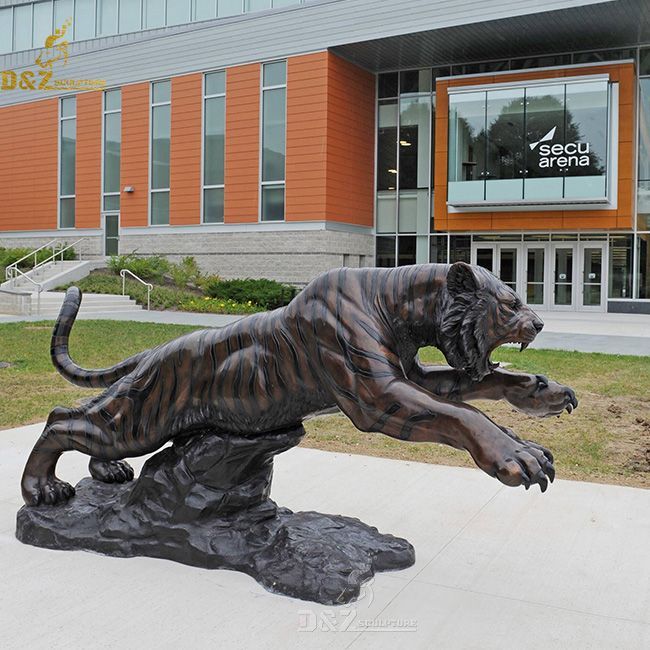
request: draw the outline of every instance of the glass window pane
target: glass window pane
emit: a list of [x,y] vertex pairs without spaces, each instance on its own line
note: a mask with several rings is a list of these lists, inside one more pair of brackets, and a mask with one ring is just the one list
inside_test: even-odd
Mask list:
[[408,190],[399,192],[398,221],[398,231],[401,233],[413,233],[417,232],[423,234],[428,232],[428,190]]
[[425,69],[421,70],[400,71],[400,94],[430,92],[431,90],[431,86],[432,78],[430,69]]
[[273,0],[272,4],[273,8],[277,8],[292,5],[298,4],[302,1],[300,0]]
[[607,193],[606,185],[608,121],[608,81],[597,81],[566,85],[566,109],[565,150],[557,162],[566,169],[566,176],[564,196],[568,198],[586,198],[605,197]]
[[[66,21],[73,18],[74,14],[74,0],[54,0],[54,29],[60,29]],[[73,22],[73,26],[67,30],[66,37],[69,41],[73,39],[73,31],[76,39],[76,28]]]
[[27,4],[14,7],[14,50],[18,51],[23,50],[31,49],[32,45],[32,4]]
[[225,93],[225,74],[224,70],[219,72],[209,73],[205,75],[205,94],[210,95],[221,94]]
[[164,189],[169,188],[170,148],[170,105],[155,106],[152,110],[152,170],[151,185],[152,189]]
[[453,263],[457,261],[463,261],[467,263],[470,263],[471,236],[463,235],[458,236],[452,235],[450,238],[450,245],[449,264]]
[[262,186],[262,221],[280,221],[284,219],[284,186]]
[[448,164],[448,197],[450,201],[482,201],[484,196],[485,160],[485,140],[486,92],[450,94],[449,107],[449,141]]
[[286,133],[285,122],[285,108],[286,90],[282,88],[264,91],[263,96],[263,143],[262,180],[269,181],[284,180],[285,166],[285,137]]
[[61,144],[60,179],[60,194],[63,196],[75,194],[75,176],[76,154],[76,119],[69,119],[61,122]]
[[204,185],[219,185],[224,183],[224,146],[225,100],[222,96],[205,100],[205,107],[204,178]]
[[75,198],[60,199],[60,228],[75,228]]
[[396,192],[392,192],[379,192],[377,196],[377,219],[376,228],[378,233],[396,233]]
[[498,201],[515,201],[523,199],[524,143],[524,88],[487,91],[487,158],[485,200]]
[[271,0],[245,0],[245,11],[248,12],[261,11],[259,10],[269,9],[271,6]]
[[633,280],[632,265],[633,235],[629,235],[615,236],[610,238],[609,256],[609,298],[632,298],[632,278]]
[[190,0],[167,0],[167,25],[176,25],[190,22]]
[[0,53],[7,53],[12,51],[12,34],[13,30],[12,21],[12,8],[4,8],[0,10]]
[[286,62],[282,61],[272,63],[264,64],[263,69],[263,84],[265,87],[286,84]]
[[551,85],[540,87],[526,88],[526,171],[524,187],[524,198],[530,200],[549,200],[563,198],[563,174],[557,164],[557,154],[553,154],[552,146],[564,144],[564,85]]
[[70,117],[76,115],[76,97],[73,96],[71,97],[62,98],[61,103],[61,117]]
[[151,225],[162,225],[169,224],[169,192],[156,192],[151,194]]
[[204,190],[204,212],[203,221],[206,223],[223,223],[224,219],[224,192],[223,188],[213,188]]
[[396,238],[394,237],[376,237],[376,266],[381,267],[389,267],[387,268],[395,267],[396,263],[396,252],[395,248],[396,244]]
[[97,22],[97,35],[102,36],[111,35],[117,33],[117,13],[118,9],[117,0],[98,0],[97,11],[98,11]]
[[144,0],[144,28],[147,29],[159,28],[165,25],[165,0]]
[[155,104],[166,102],[169,102],[171,99],[171,81],[162,81],[160,82],[156,82],[152,84],[152,102]]
[[430,263],[447,263],[447,236],[432,235],[430,238],[430,246],[429,259]]
[[215,18],[217,14],[217,0],[194,0],[193,19],[197,21]]
[[33,43],[34,47],[43,47],[48,36],[52,35],[52,1],[48,2],[41,2],[34,4],[33,25]]
[[105,115],[104,136],[105,140],[104,145],[104,192],[120,192],[120,165],[121,143],[121,113],[110,113]]
[[638,176],[639,180],[646,181],[650,180],[650,78],[643,78],[639,80],[640,88],[639,109],[639,165]]
[[409,189],[428,188],[430,179],[429,168],[430,153],[429,149],[431,120],[430,115],[430,96],[424,97],[412,97],[400,100],[399,158],[399,189]]
[[378,75],[378,98],[388,98],[397,97],[398,93],[398,72],[393,72],[391,73],[386,73]]
[[114,210],[116,211],[120,209],[120,195],[109,195],[104,197],[104,211],[110,211]]
[[121,106],[121,89],[113,89],[111,90],[107,90],[104,95],[105,99],[105,110],[109,111],[112,110],[120,110]]
[[650,181],[642,181],[638,183],[637,202],[637,226],[638,230],[650,230]]
[[142,14],[141,9],[141,0],[120,0],[119,13],[119,32],[122,33],[137,31],[141,29],[141,18]]
[[95,0],[76,0],[74,7],[75,16],[74,19],[74,34],[75,40],[90,39],[95,37]]
[[238,15],[242,13],[242,0],[218,0],[218,16],[223,17],[235,15]]
[[639,75],[650,75],[650,48],[640,50],[640,56]]
[[650,234],[645,234],[641,233],[637,235],[637,254],[636,259],[638,282],[638,298],[643,299],[650,299]]
[[400,266],[415,264],[416,260],[416,237],[410,236],[400,236],[398,239],[398,254],[397,265]]
[[397,102],[393,100],[379,102],[378,113],[377,170],[377,190],[396,190],[397,181]]
[[113,238],[118,237],[119,233],[119,217],[116,215],[107,215],[105,219],[105,232],[107,237],[111,237]]

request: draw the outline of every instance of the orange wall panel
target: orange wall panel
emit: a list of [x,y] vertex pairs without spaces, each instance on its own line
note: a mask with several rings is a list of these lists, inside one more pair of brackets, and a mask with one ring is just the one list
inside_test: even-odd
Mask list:
[[373,226],[374,201],[375,77],[366,71],[328,52],[328,74],[327,81],[328,103],[327,142],[327,219],[368,227]]
[[[470,223],[476,225],[476,230],[535,229],[588,229],[633,228],[634,183],[630,180],[634,177],[634,158],[635,116],[634,112],[635,90],[634,65],[630,64],[608,65],[547,71],[535,71],[484,77],[471,77],[463,79],[441,80],[436,84],[436,116],[434,200],[434,221],[436,230],[467,230]],[[517,213],[501,211],[485,212],[449,212],[447,206],[448,87],[531,80],[557,77],[608,73],[612,81],[619,82],[618,194],[618,207],[613,210],[565,210],[561,212],[537,211]]]
[[76,103],[77,119],[76,170],[75,185],[76,199],[75,205],[76,213],[75,224],[77,228],[100,228],[101,199],[102,189],[101,185],[102,153],[102,103],[103,93],[96,91],[78,94]]
[[2,191],[2,200],[0,204],[0,231],[53,229],[57,227],[58,175],[58,99],[50,99],[36,102],[0,108],[0,124],[2,128],[0,151],[0,187]]
[[229,68],[226,73],[226,113],[224,222],[229,223],[258,221],[260,133],[260,63]]
[[170,224],[177,225],[199,224],[201,220],[200,208],[201,188],[202,94],[202,74],[193,74],[173,78],[171,94],[172,99],[171,114],[170,173]]
[[120,169],[121,187],[134,186],[134,193],[122,193],[121,198],[120,223],[121,227],[130,226],[146,226],[148,222],[149,166],[149,129],[150,107],[150,87],[148,83],[141,83],[122,87],[122,140]]
[[285,217],[287,221],[324,220],[326,215],[326,163],[328,106],[327,99],[327,80],[328,56],[326,52],[288,58],[287,63],[287,104]]

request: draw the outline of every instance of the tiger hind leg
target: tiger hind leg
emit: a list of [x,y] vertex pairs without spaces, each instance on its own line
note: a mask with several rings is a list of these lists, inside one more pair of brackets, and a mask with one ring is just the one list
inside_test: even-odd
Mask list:
[[125,460],[103,460],[92,456],[89,463],[89,472],[94,479],[107,483],[123,483],[133,480],[134,476],[134,470]]
[[57,478],[55,474],[56,463],[63,452],[71,450],[79,451],[93,457],[101,457],[104,461],[116,460],[124,456],[122,447],[110,440],[108,435],[92,422],[83,410],[71,410],[58,408],[53,410],[43,432],[33,448],[26,464],[21,483],[22,496],[27,505],[52,505],[66,501],[74,495],[74,488],[69,484]]

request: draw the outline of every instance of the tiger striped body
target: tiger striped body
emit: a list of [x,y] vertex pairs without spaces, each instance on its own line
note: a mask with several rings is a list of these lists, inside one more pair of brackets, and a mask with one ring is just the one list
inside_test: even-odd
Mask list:
[[[77,409],[54,408],[28,462],[23,479],[23,495],[27,503],[53,503],[70,497],[72,488],[54,477],[55,463],[62,452],[73,448],[93,457],[98,479],[104,471],[111,481],[130,478],[123,466],[105,465],[123,458],[152,452],[174,437],[207,430],[252,436],[297,425],[309,414],[337,405],[361,430],[381,432],[404,440],[436,441],[467,449],[481,467],[485,444],[484,438],[496,435],[495,424],[459,400],[481,383],[483,396],[501,399],[509,381],[513,392],[518,382],[497,374],[489,360],[489,351],[502,342],[535,335],[537,326],[533,312],[514,302],[512,291],[486,272],[458,264],[413,266],[394,269],[335,269],[313,280],[287,307],[246,317],[226,327],[194,332],[142,353],[104,370],[84,370],[75,365],[68,354],[68,337],[82,298],[77,288],[69,289],[52,337],[52,361],[62,375],[77,385],[107,388],[99,397]],[[434,374],[423,369],[417,361],[417,350],[424,345],[438,345],[456,370],[448,368]],[[513,441],[497,427],[499,437]],[[519,397],[526,408],[528,396]]]

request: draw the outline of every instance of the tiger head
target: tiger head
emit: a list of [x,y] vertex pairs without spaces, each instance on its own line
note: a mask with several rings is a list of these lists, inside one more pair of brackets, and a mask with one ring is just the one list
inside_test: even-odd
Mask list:
[[524,304],[513,290],[487,270],[461,262],[456,262],[449,267],[446,282],[446,290],[442,296],[442,310],[438,338],[438,345],[450,366],[466,371],[474,381],[480,381],[500,364],[490,361],[490,353],[504,343],[520,343],[522,352],[543,328],[543,322],[531,309]]

